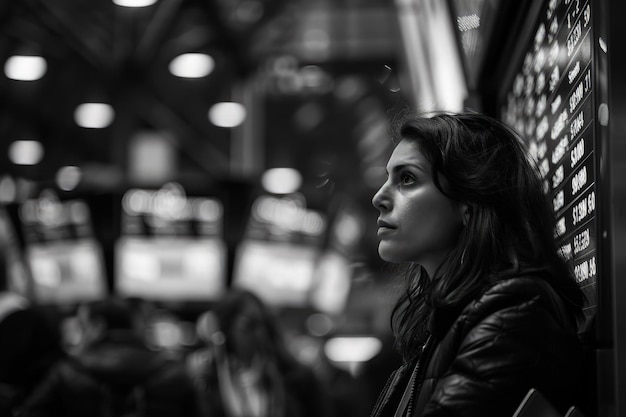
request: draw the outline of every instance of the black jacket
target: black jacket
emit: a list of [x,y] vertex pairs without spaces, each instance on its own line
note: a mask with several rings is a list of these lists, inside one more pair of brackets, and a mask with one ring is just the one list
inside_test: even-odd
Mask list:
[[[582,375],[582,351],[575,322],[567,313],[559,296],[544,279],[533,277],[518,277],[501,280],[464,308],[448,329],[428,342],[421,360],[415,381],[411,386],[414,391],[408,406],[411,416],[495,416],[511,417],[530,388],[536,388],[556,406],[562,410],[576,403]],[[392,374],[372,413],[375,417],[393,416],[411,375],[416,368],[415,364],[406,364]]]
[[55,366],[25,405],[20,416],[29,417],[68,417],[79,416],[104,417],[120,415],[124,412],[132,412],[142,416],[185,417],[197,415],[197,397],[191,380],[185,370],[183,363],[148,349],[139,340],[132,337],[119,336],[109,338],[90,346],[79,354],[61,362]]

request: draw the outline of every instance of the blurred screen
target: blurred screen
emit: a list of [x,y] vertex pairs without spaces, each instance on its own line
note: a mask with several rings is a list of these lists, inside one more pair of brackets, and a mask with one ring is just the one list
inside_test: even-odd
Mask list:
[[43,303],[58,304],[64,304],[98,299],[104,297],[107,293],[105,270],[102,251],[98,243],[92,239],[84,239],[32,244],[27,246],[25,252],[26,259],[32,275],[32,288],[35,300]]
[[24,248],[24,258],[30,274],[30,292],[34,300],[48,304],[68,304],[87,301],[104,297],[108,293],[105,262],[102,245],[95,237],[90,207],[84,199],[61,200],[53,189],[43,189],[38,197],[27,200],[18,207],[18,215]]
[[256,294],[270,305],[279,306],[303,307],[308,305],[309,299],[309,293],[313,284],[316,265],[319,255],[319,250],[314,247],[286,242],[248,240],[242,243],[237,252],[233,281],[233,286],[248,289]]
[[157,301],[211,301],[223,294],[226,284],[226,246],[220,238],[164,237],[123,237],[116,243],[115,254],[116,259],[115,284],[117,294],[127,296],[135,296]]

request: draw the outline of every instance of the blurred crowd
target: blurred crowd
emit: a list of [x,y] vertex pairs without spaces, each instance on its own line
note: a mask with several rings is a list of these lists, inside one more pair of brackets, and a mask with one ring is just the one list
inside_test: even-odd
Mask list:
[[195,317],[195,342],[186,349],[167,349],[166,344],[155,343],[154,329],[150,322],[156,314],[163,315],[163,309],[143,300],[113,297],[79,304],[63,322],[53,319],[44,309],[3,288],[0,294],[0,416],[41,417],[101,416],[106,417],[125,416],[298,417],[367,416],[385,379],[376,373],[381,372],[385,375],[398,364],[394,354],[387,360],[383,351],[357,373],[336,366],[321,353],[314,361],[305,361],[287,344],[285,332],[275,314],[259,297],[248,291],[233,289]]

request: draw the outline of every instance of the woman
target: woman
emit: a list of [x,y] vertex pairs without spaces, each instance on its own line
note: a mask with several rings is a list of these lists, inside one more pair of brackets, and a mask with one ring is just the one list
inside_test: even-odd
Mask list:
[[208,349],[195,352],[188,357],[189,370],[200,391],[205,415],[212,417],[307,417],[332,416],[330,397],[313,370],[299,362],[288,350],[275,317],[267,306],[255,295],[245,290],[233,289],[215,305],[213,309],[200,316],[198,322],[198,334],[208,345]]
[[581,350],[577,335],[577,322],[581,317],[583,296],[564,261],[557,255],[551,206],[542,190],[542,182],[519,137],[505,125],[487,116],[471,113],[457,115],[441,113],[430,117],[407,116],[399,122],[398,140],[387,165],[388,178],[371,200],[378,212],[379,255],[385,261],[407,265],[407,287],[393,311],[392,326],[405,364],[391,375],[372,412],[372,416],[512,416],[530,388],[536,388],[561,411],[574,404],[580,380]]

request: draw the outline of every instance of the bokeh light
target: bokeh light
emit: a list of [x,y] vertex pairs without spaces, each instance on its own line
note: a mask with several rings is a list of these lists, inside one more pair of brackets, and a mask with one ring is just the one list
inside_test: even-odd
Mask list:
[[14,80],[25,81],[32,81],[37,80],[43,77],[47,70],[47,62],[42,56],[26,56],[16,55],[8,58],[5,64],[4,70],[7,77]]

